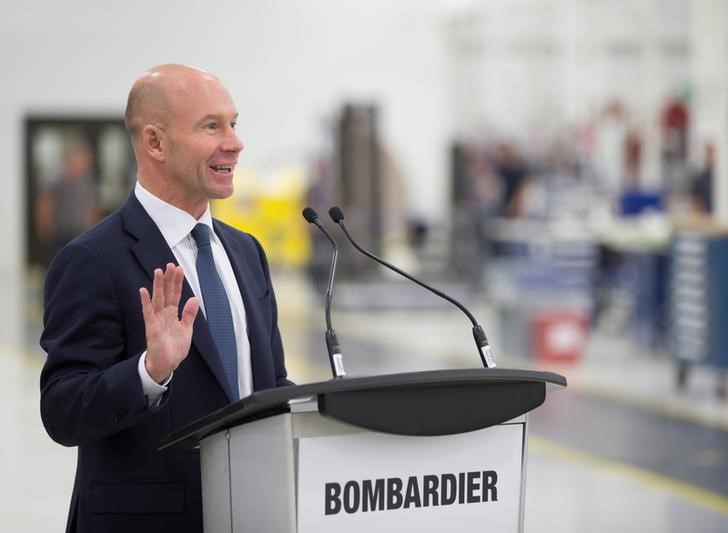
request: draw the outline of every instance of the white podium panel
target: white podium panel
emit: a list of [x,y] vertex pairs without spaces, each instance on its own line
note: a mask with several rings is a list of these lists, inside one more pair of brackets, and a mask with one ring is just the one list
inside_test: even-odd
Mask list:
[[460,533],[494,531],[501,533],[519,532],[521,522],[522,477],[525,469],[524,452],[525,420],[523,416],[522,421],[504,424],[462,434],[426,437],[403,436],[372,432],[302,438],[298,438],[297,481],[297,532],[302,533],[355,533],[416,531],[421,532],[441,532],[455,529]]
[[159,449],[200,449],[204,533],[291,533],[484,532],[514,533],[522,531],[525,487],[527,414],[544,402],[547,384],[566,387],[563,376],[542,372],[493,368],[448,370],[352,378],[258,391],[163,438]]

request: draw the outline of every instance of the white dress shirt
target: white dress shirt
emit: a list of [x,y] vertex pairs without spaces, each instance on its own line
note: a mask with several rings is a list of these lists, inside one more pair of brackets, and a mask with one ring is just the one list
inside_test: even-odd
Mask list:
[[[159,229],[178,262],[184,269],[185,277],[200,303],[200,309],[204,314],[204,301],[200,287],[196,268],[197,248],[196,243],[190,232],[199,222],[207,225],[210,230],[212,251],[218,274],[225,288],[230,304],[236,340],[238,366],[238,385],[241,399],[252,392],[252,373],[250,357],[250,346],[247,329],[246,314],[241,293],[229,259],[221,242],[213,230],[211,213],[209,205],[198,221],[188,213],[156,197],[137,182],[135,188],[135,195],[147,213]],[[145,362],[146,350],[140,358],[138,368],[144,392],[148,396],[149,405],[155,405],[161,398],[172,378],[160,385],[153,380],[146,371]],[[160,264],[158,268],[165,269],[166,265]]]

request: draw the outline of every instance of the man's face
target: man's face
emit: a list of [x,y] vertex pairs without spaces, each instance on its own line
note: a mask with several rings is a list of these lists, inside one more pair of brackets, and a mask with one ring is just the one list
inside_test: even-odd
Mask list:
[[215,80],[204,79],[193,84],[189,89],[174,95],[167,131],[167,171],[174,188],[173,192],[179,205],[203,206],[211,199],[228,198],[233,192],[233,171],[237,163],[237,156],[244,147],[234,130],[238,112],[227,90]]

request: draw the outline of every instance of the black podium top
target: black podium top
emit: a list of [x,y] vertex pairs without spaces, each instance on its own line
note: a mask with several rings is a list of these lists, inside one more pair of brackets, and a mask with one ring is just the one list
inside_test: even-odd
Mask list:
[[289,401],[316,397],[321,415],[371,430],[394,434],[423,436],[455,434],[487,427],[513,419],[544,403],[547,383],[561,388],[568,384],[563,376],[549,372],[494,368],[479,368],[417,372],[341,379],[257,391],[166,436],[160,442],[159,450],[193,448],[204,438],[218,432],[247,422],[290,411]]

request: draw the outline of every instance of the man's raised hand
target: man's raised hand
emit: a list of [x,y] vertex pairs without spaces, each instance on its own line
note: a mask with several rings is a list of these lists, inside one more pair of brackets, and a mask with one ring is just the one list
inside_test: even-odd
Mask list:
[[195,297],[190,297],[185,304],[180,319],[178,308],[181,296],[184,277],[183,267],[168,263],[164,272],[160,269],[155,269],[151,296],[146,288],[139,289],[146,332],[146,341],[147,351],[145,364],[147,372],[158,383],[163,383],[186,357],[190,347],[194,320],[199,309],[199,300]]

